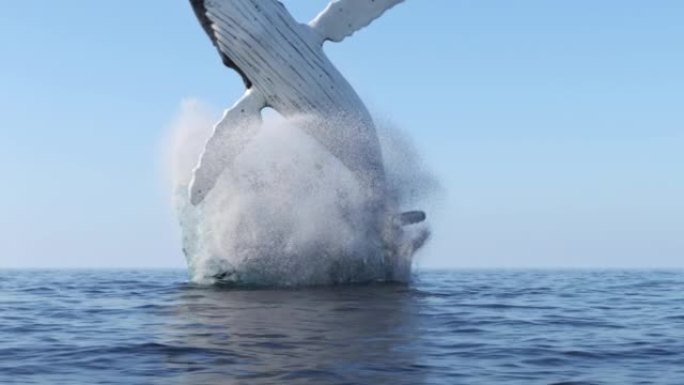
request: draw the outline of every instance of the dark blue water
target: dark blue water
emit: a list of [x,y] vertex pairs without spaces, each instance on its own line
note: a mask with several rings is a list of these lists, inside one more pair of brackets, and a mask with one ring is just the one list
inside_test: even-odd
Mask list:
[[288,290],[241,290],[196,287],[188,283],[184,271],[1,271],[0,276],[0,384],[594,384],[684,384],[684,271],[485,271],[421,272],[411,286],[370,286]]

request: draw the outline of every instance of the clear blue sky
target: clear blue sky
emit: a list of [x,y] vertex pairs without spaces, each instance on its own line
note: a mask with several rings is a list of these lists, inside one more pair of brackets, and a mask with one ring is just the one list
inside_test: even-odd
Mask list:
[[[684,1],[513,1],[409,0],[342,44],[329,44],[325,50],[375,112],[393,120],[409,133],[442,182],[445,193],[430,213],[435,234],[431,244],[419,257],[420,266],[485,267],[684,267]],[[159,158],[161,143],[183,99],[193,96],[220,110],[232,104],[244,90],[237,75],[223,67],[191,11],[188,1],[151,0],[141,1],[6,1],[0,14],[0,171],[3,181],[0,196],[0,267],[49,267],[185,266]],[[324,0],[284,1],[298,19],[306,22],[328,3]]]

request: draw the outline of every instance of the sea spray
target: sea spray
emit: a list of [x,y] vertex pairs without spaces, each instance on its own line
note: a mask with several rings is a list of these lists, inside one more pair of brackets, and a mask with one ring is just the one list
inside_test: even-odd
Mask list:
[[[215,187],[202,204],[194,206],[189,203],[188,190],[193,167],[211,130],[209,110],[197,101],[185,101],[174,129],[171,158],[175,205],[182,228],[184,250],[192,278],[195,282],[208,283],[220,282],[261,286],[292,286],[381,281],[407,282],[410,277],[412,257],[430,235],[426,224],[401,227],[395,217],[403,210],[417,208],[405,206],[418,203],[435,184],[419,161],[408,140],[389,125],[383,125],[380,130],[387,175],[387,194],[380,199],[383,210],[368,210],[372,206],[377,206],[378,199],[360,183],[358,178],[301,128],[311,122],[305,117],[285,119],[278,116],[267,116],[259,133],[243,150],[232,166],[223,173]],[[342,125],[330,129],[347,129]]]

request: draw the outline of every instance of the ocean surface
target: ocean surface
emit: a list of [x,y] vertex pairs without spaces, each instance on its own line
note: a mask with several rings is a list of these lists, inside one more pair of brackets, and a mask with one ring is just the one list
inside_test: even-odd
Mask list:
[[124,271],[108,270],[0,270],[0,384],[485,384],[684,384],[684,271],[533,271],[515,270],[418,272],[410,286],[382,285],[275,290],[202,287],[190,284],[185,271],[163,270]]

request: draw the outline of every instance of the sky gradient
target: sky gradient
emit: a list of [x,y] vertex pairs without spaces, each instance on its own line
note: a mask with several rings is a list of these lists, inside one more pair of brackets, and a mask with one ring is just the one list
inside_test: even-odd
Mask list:
[[[417,257],[421,267],[684,267],[684,22],[684,1],[503,1],[408,0],[341,44],[326,44],[326,51],[378,118],[390,119],[408,133],[442,184],[442,191],[427,208],[434,232],[432,242]],[[244,91],[238,75],[223,67],[186,1],[157,0],[104,2],[70,0],[6,3],[0,16],[0,165],[4,187],[0,192],[0,267],[183,267],[184,261],[161,160],[164,140],[183,100],[195,97],[218,111],[231,105]],[[324,0],[284,1],[298,20],[308,21],[328,3]]]

